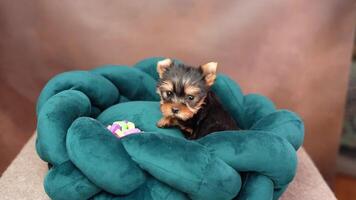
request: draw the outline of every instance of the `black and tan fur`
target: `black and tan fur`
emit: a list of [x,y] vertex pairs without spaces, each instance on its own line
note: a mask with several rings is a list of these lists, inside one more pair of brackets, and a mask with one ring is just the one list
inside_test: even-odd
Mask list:
[[197,139],[215,131],[232,130],[239,129],[236,123],[230,115],[223,108],[218,98],[210,89],[216,78],[217,63],[213,62],[208,63],[197,68],[195,67],[175,63],[170,59],[161,60],[157,65],[157,71],[160,78],[157,87],[157,93],[161,96],[160,107],[163,117],[157,123],[158,127],[178,126],[183,132],[188,139]]

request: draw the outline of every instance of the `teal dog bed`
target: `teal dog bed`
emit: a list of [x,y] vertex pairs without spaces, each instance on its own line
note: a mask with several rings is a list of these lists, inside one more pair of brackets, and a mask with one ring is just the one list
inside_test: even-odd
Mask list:
[[[156,200],[165,199],[174,200],[187,199],[210,200],[238,199],[261,200],[278,199],[295,175],[297,163],[296,150],[302,145],[304,134],[303,122],[297,115],[287,110],[277,110],[272,102],[264,96],[253,94],[244,95],[238,85],[225,75],[219,74],[212,89],[243,130],[216,132],[197,140],[186,140],[177,128],[156,128],[156,122],[162,117],[159,108],[159,98],[155,90],[157,78],[156,63],[162,58],[150,58],[137,63],[133,67],[108,65],[88,71],[72,71],[59,74],[49,81],[41,93],[37,105],[37,137],[36,148],[40,158],[54,166],[47,173],[44,183],[46,193],[53,199],[63,199],[67,200],[82,199],[104,200],[108,199],[127,200]],[[131,135],[118,139],[105,127],[117,120],[130,120],[145,133]]]

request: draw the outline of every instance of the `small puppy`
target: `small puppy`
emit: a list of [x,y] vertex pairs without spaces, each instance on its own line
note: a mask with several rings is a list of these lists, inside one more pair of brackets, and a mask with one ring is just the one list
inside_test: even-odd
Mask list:
[[198,139],[212,132],[227,130],[238,130],[239,128],[234,119],[230,116],[228,112],[224,110],[218,98],[210,89],[216,78],[217,62],[210,62],[197,68],[181,64],[176,64],[170,59],[166,59],[157,63],[157,70],[160,78],[157,87],[157,93],[161,96],[160,107],[163,116],[164,117],[157,122],[157,127],[165,127],[178,126],[183,132],[186,138],[191,139]]

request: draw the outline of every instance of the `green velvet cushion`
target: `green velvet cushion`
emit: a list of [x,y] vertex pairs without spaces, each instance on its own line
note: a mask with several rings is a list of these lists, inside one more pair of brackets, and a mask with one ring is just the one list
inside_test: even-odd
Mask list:
[[[226,199],[246,199],[257,200],[278,199],[295,175],[297,162],[296,151],[302,144],[304,135],[303,123],[297,115],[287,110],[277,110],[274,105],[268,98],[255,94],[244,95],[238,85],[227,76],[220,74],[212,88],[219,97],[225,108],[244,130],[217,132],[195,141],[186,140],[177,128],[158,128],[155,123],[162,117],[159,108],[159,97],[155,91],[157,79],[156,63],[163,58],[150,58],[139,62],[134,67],[108,65],[88,71],[73,71],[60,74],[49,81],[41,93],[37,103],[38,133],[36,147],[38,154],[43,160],[52,164],[44,182],[45,190],[52,199],[94,199],[99,200],[116,199],[121,200],[142,199],[146,200],[175,199],[221,200]],[[105,127],[117,120],[130,120],[145,133],[126,136],[120,140]]]

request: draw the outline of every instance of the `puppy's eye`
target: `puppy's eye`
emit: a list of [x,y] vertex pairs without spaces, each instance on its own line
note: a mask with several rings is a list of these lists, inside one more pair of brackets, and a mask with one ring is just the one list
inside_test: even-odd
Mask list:
[[191,101],[194,100],[194,96],[190,95],[189,94],[186,98]]
[[167,91],[166,93],[167,97],[172,97],[173,93],[171,91]]

